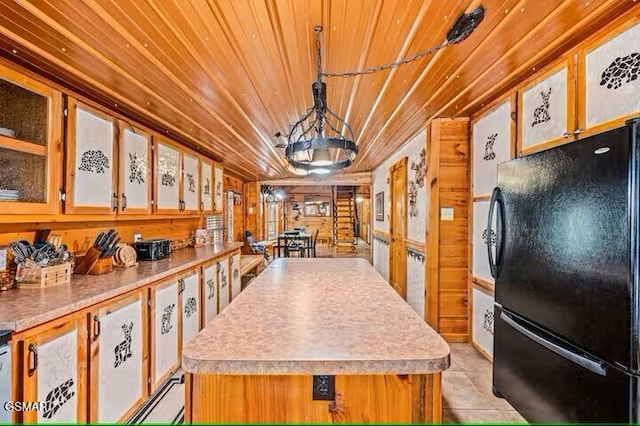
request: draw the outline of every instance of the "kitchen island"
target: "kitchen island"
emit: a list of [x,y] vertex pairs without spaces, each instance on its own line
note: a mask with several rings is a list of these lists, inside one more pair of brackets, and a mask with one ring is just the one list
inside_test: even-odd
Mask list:
[[441,372],[449,367],[449,348],[446,342],[414,312],[365,259],[307,259],[286,258],[275,260],[232,304],[183,347],[183,367],[186,373],[185,420],[189,423],[251,423],[314,422],[318,423],[437,422],[441,420]]

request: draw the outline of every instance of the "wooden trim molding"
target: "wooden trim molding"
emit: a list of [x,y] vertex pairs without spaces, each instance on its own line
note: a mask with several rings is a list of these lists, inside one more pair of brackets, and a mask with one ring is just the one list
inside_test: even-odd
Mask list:
[[473,286],[480,288],[492,295],[494,295],[495,291],[495,284],[477,277],[473,276],[472,275],[471,280]]
[[388,245],[391,239],[391,235],[389,233],[382,231],[373,229],[373,239]]
[[407,248],[410,248],[420,253],[425,254],[426,250],[426,243],[422,242],[420,242],[405,238],[404,241]]

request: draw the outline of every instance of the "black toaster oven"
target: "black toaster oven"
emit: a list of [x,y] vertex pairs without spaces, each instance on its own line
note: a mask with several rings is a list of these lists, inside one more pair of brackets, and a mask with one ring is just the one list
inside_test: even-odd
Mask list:
[[152,239],[150,240],[144,240],[136,242],[134,245],[137,255],[138,260],[149,260],[153,261],[165,258],[169,256],[171,252],[171,244],[169,239]]

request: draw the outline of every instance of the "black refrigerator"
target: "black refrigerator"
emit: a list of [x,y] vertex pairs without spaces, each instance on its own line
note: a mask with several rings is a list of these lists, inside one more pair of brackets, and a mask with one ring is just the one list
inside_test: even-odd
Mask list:
[[639,227],[640,197],[640,117],[627,122],[625,126],[571,143],[503,163],[498,166],[498,185],[493,191],[488,223],[496,233],[493,243],[487,245],[490,268],[495,279],[493,388],[496,395],[503,397],[529,422],[638,422],[640,418],[640,352],[639,342],[640,310],[639,263],[640,231]]

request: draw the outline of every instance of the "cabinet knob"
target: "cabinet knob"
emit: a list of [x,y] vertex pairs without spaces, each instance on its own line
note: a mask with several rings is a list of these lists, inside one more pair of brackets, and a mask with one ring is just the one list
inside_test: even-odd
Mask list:
[[578,129],[580,128],[576,129],[574,132],[574,135],[578,135],[583,132],[583,129]]
[[114,212],[118,210],[119,202],[118,194],[114,192],[112,196],[113,202],[113,210]]
[[96,314],[93,319],[93,326],[94,340],[97,340],[98,336],[99,337],[101,330],[101,325],[99,317]]
[[563,133],[562,137],[565,138],[569,138],[571,135],[572,134],[568,132],[564,132],[566,133]]

